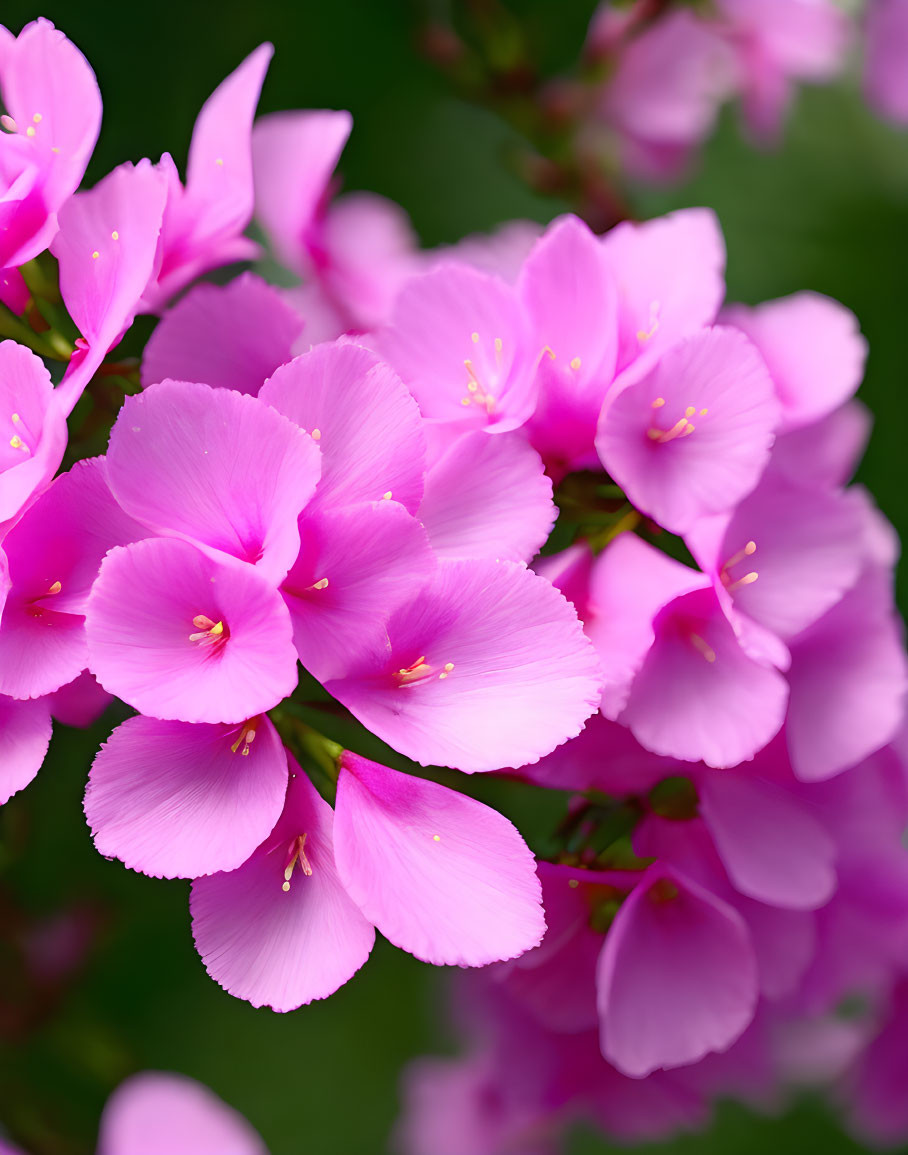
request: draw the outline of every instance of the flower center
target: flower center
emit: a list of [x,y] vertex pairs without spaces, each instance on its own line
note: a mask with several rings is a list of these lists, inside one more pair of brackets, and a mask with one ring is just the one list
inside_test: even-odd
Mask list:
[[189,640],[202,647],[216,647],[220,648],[229,636],[229,630],[222,620],[215,622],[202,613],[192,618],[192,623],[196,628],[196,632],[189,634]]
[[[683,415],[674,425],[667,429],[658,426],[654,424],[647,429],[647,437],[656,443],[666,443],[692,434],[696,428],[690,419],[698,414],[695,406],[687,406]],[[658,410],[665,406],[665,398],[657,397],[652,403],[653,410]],[[703,407],[699,412],[699,416],[707,416],[708,410]]]
[[[435,675],[435,668],[426,662],[425,655],[418,657],[409,667],[399,669],[393,672],[393,677],[398,686],[404,686],[424,682]],[[437,673],[438,680],[445,680],[454,669],[454,663],[445,663],[443,669]]]
[[[461,404],[466,407],[474,404],[483,409],[489,416],[493,413],[496,403],[496,398],[482,383],[472,359],[468,358],[463,361],[468,376],[467,389],[467,394],[461,398]],[[498,373],[501,368],[503,344],[501,337],[495,337],[493,343],[495,367]],[[480,342],[480,334],[474,331],[471,335],[471,341],[477,346]]]
[[259,716],[243,724],[238,737],[231,747],[231,752],[235,754],[240,751],[242,756],[248,756],[252,744],[256,737],[257,728],[261,720]]
[[286,894],[291,888],[291,881],[295,867],[299,866],[299,868],[305,876],[310,877],[313,871],[304,849],[308,834],[304,833],[295,838],[288,848],[283,877],[282,889]]
[[725,589],[730,592],[755,582],[759,576],[757,571],[749,571],[741,577],[736,579],[731,576],[730,570],[745,559],[751,557],[756,551],[756,544],[752,540],[723,563],[720,572],[720,580]]

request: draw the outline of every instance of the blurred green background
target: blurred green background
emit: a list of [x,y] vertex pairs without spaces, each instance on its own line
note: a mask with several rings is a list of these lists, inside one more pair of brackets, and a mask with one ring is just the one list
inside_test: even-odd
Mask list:
[[[398,1072],[408,1057],[453,1046],[443,1019],[442,976],[380,942],[369,965],[331,1000],[282,1017],[231,999],[207,978],[191,944],[186,884],[147,879],[95,854],[82,816],[81,797],[90,759],[106,727],[87,734],[59,729],[40,779],[0,813],[0,912],[8,929],[0,953],[0,1117],[64,1155],[91,1150],[100,1109],[111,1087],[133,1070],[150,1067],[181,1071],[202,1080],[249,1117],[275,1155],[373,1155],[384,1150],[396,1112]],[[564,207],[530,194],[511,171],[514,137],[494,116],[456,100],[448,83],[418,53],[416,32],[426,8],[399,0],[157,2],[117,4],[104,0],[48,0],[42,11],[8,0],[1,17],[13,31],[40,13],[50,18],[80,46],[95,67],[104,96],[105,122],[89,176],[94,182],[117,162],[168,150],[183,164],[194,117],[205,97],[256,43],[269,38],[277,47],[260,108],[333,107],[351,109],[356,126],[341,166],[346,188],[370,188],[404,205],[425,245],[433,245],[520,215],[545,220]],[[779,151],[758,154],[740,140],[733,114],[727,114],[694,179],[679,189],[640,192],[634,201],[643,216],[694,203],[714,207],[729,242],[729,298],[752,302],[808,287],[834,295],[856,311],[872,350],[863,398],[877,415],[876,432],[861,475],[902,533],[908,522],[905,470],[906,303],[908,299],[908,136],[875,121],[848,84],[802,94]],[[757,1120],[738,1108],[722,1107],[711,1133],[646,1150],[707,1155],[859,1151],[818,1105],[806,1103],[779,1120]],[[80,976],[62,992],[48,979],[36,998],[25,998],[22,912],[47,917],[75,905],[97,924],[98,942]],[[589,0],[509,0],[543,50],[545,67],[555,74],[575,58],[594,4]],[[578,1136],[572,1151],[592,1155],[607,1149],[592,1136]]]

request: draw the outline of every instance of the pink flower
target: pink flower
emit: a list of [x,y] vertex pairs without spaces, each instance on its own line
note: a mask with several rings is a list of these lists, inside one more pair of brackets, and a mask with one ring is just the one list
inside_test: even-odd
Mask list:
[[717,326],[676,344],[645,377],[617,392],[602,411],[596,445],[602,464],[637,507],[674,533],[684,533],[698,518],[732,508],[755,487],[768,461],[778,414],[772,383],[758,352],[750,343],[731,330]]
[[28,701],[18,701],[0,695],[0,723],[4,739],[5,752],[0,780],[0,804],[5,804],[11,796],[29,784],[39,771],[46,755],[51,735],[51,718],[48,700],[44,698]]
[[593,649],[583,635],[573,610],[549,583],[512,562],[474,561],[440,561],[434,575],[410,601],[391,614],[386,627],[372,636],[369,652],[351,663],[344,677],[326,682],[326,688],[372,731],[402,753],[424,764],[452,765],[469,773],[534,761],[580,730],[595,706],[601,688]]
[[0,144],[2,242],[0,246],[0,268],[9,270],[20,266],[46,249],[57,231],[57,215],[81,181],[98,135],[101,119],[101,100],[94,74],[84,56],[48,21],[42,19],[27,25],[16,38],[3,28],[0,49],[0,87],[6,112]]
[[156,272],[143,295],[143,311],[158,312],[179,291],[199,275],[215,267],[255,256],[259,249],[241,234],[252,217],[253,191],[251,136],[253,118],[263,80],[273,51],[271,44],[263,44],[223,81],[202,108],[193,130],[185,186],[181,183],[173,159],[165,152],[158,167],[168,186]]
[[297,300],[304,317],[316,311],[321,315],[318,339],[331,339],[349,331],[363,332],[373,329],[388,320],[394,296],[407,277],[418,269],[417,244],[405,212],[393,202],[370,192],[349,193],[330,204],[331,176],[352,127],[351,116],[343,111],[276,112],[257,123],[253,137],[256,181],[256,212],[281,262],[304,279],[305,285]]
[[195,881],[191,901],[195,941],[210,974],[231,993],[282,1012],[330,994],[364,964],[374,940],[373,923],[395,944],[429,962],[476,966],[517,954],[538,944],[544,930],[533,858],[509,821],[479,803],[436,784],[409,777],[348,753],[342,756],[335,815],[301,773],[292,776],[283,815],[274,830],[241,868]]

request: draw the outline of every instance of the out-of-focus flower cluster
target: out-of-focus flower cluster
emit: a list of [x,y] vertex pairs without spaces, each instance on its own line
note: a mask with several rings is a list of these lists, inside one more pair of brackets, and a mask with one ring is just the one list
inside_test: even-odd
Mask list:
[[[580,1114],[627,1139],[701,1124],[719,1094],[770,1105],[795,1080],[843,1078],[857,1127],[879,1139],[908,1133],[908,1113],[896,1093],[908,944],[903,636],[891,589],[898,541],[866,491],[848,484],[866,443],[870,418],[855,398],[867,353],[854,316],[838,303],[809,291],[754,307],[725,304],[723,237],[712,213],[698,208],[596,234],[574,215],[540,229],[520,222],[440,251],[420,251],[400,209],[366,193],[334,198],[333,173],[352,124],[344,112],[283,112],[252,121],[271,48],[258,48],[212,95],[197,120],[184,184],[171,157],[118,167],[90,191],[76,192],[97,133],[101,104],[89,65],[49,23],[0,38],[0,87],[5,107],[4,296],[0,424],[2,801],[27,785],[44,761],[52,723],[87,724],[115,697],[130,708],[93,762],[84,807],[99,852],[153,876],[190,879],[194,940],[209,974],[232,994],[283,1012],[331,994],[366,962],[376,931],[425,962],[488,969],[463,980],[458,1005],[468,1057],[414,1069],[400,1142],[411,1154],[554,1150],[562,1124]],[[415,765],[500,774],[551,791],[551,834],[534,856],[507,818]],[[220,283],[194,283],[203,273],[262,253],[243,233],[254,213],[272,252],[301,282],[281,290],[248,271]],[[138,366],[106,359],[140,311],[161,317]],[[58,476],[72,415],[71,467]],[[727,3],[742,22],[757,6]]]

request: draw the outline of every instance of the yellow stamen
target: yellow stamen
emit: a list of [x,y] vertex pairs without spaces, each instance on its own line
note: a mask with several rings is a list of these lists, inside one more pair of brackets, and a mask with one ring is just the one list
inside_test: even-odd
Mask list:
[[305,876],[311,877],[313,872],[312,867],[306,856],[304,849],[308,834],[304,833],[296,838],[290,847],[284,871],[284,881],[281,889],[286,893],[291,889],[291,880],[294,869],[297,865]]

